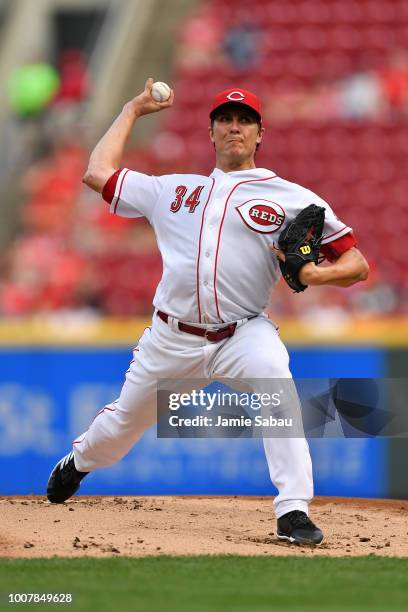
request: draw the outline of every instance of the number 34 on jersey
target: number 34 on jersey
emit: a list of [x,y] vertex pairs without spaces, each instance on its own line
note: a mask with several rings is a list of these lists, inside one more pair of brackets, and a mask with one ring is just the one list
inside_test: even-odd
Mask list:
[[[197,207],[200,203],[200,197],[205,185],[199,185],[188,195],[185,201],[184,206],[188,208],[190,213],[194,213]],[[174,213],[178,212],[183,204],[185,198],[187,194],[188,188],[183,185],[178,185],[175,190],[175,197],[174,201],[170,204],[170,210]]]

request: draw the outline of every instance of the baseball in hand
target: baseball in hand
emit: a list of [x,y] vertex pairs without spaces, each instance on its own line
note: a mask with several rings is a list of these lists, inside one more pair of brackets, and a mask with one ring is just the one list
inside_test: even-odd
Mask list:
[[170,87],[166,83],[162,82],[155,82],[151,90],[151,95],[153,99],[157,102],[164,102],[168,100],[170,96],[171,92]]

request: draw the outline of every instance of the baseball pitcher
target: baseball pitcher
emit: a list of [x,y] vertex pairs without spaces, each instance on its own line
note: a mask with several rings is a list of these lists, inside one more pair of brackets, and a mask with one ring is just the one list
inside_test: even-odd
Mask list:
[[[138,343],[119,398],[102,408],[87,431],[74,440],[73,450],[59,461],[49,477],[47,496],[52,503],[62,503],[77,491],[83,478],[93,470],[111,465],[122,458],[156,420],[156,388],[158,379],[191,378],[290,379],[289,358],[275,325],[264,313],[271,290],[282,274],[288,284],[297,292],[314,285],[349,286],[367,278],[368,264],[357,248],[352,229],[338,219],[329,205],[310,190],[277,176],[272,170],[256,167],[255,157],[265,133],[260,102],[254,93],[236,87],[217,93],[209,112],[209,137],[215,152],[215,168],[209,176],[186,174],[151,176],[120,166],[125,146],[135,123],[145,115],[167,109],[174,104],[174,92],[169,90],[169,99],[162,101],[166,91],[162,83],[158,97],[155,92],[153,79],[149,78],[142,93],[128,102],[92,152],[83,182],[101,195],[109,204],[111,213],[127,218],[146,217],[154,229],[163,262],[163,274],[154,298],[154,313],[151,327],[146,329]],[[324,534],[308,517],[308,506],[313,496],[312,466],[307,442],[304,437],[265,438],[264,446],[271,479],[280,494],[274,500],[278,538],[297,543],[320,544]],[[317,266],[319,254],[325,256],[331,265]]]

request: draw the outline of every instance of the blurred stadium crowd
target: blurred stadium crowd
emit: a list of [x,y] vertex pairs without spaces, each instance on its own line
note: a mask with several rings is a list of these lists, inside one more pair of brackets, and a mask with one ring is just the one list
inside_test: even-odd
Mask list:
[[[354,228],[358,243],[372,265],[368,282],[349,289],[316,288],[294,298],[286,287],[280,284],[271,297],[270,309],[273,316],[295,315],[325,325],[340,324],[350,318],[407,313],[408,271],[402,237],[408,234],[407,211],[408,178],[404,167],[408,148],[408,3],[404,0],[291,0],[211,0],[203,3],[179,25],[172,67],[175,107],[157,116],[158,130],[147,146],[131,146],[122,165],[152,174],[179,172],[210,173],[215,158],[207,133],[209,104],[214,92],[233,85],[255,90],[263,101],[267,132],[257,158],[258,166],[271,168],[280,175],[312,189],[328,201],[343,220]],[[79,128],[81,111],[93,84],[87,69],[87,58],[77,49],[69,49],[57,60],[58,86],[46,108],[17,119],[28,143],[34,129],[36,146],[22,152],[21,186],[24,193],[19,232],[1,257],[0,286],[0,313],[4,316],[69,313],[80,317],[105,315],[126,316],[151,314],[151,300],[161,274],[161,261],[151,229],[144,220],[128,221],[110,215],[102,199],[80,184],[89,156]],[[54,129],[60,124],[69,126],[68,130]]]

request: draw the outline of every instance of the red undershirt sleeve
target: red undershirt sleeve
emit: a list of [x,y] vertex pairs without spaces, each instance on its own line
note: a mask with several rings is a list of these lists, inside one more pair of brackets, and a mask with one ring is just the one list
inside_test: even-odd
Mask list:
[[111,204],[115,194],[116,185],[120,174],[122,170],[122,168],[116,171],[107,181],[104,186],[102,192],[102,196],[105,201]]
[[331,262],[335,261],[342,254],[357,244],[356,239],[351,231],[343,236],[329,243],[322,245],[321,252],[328,261]]

